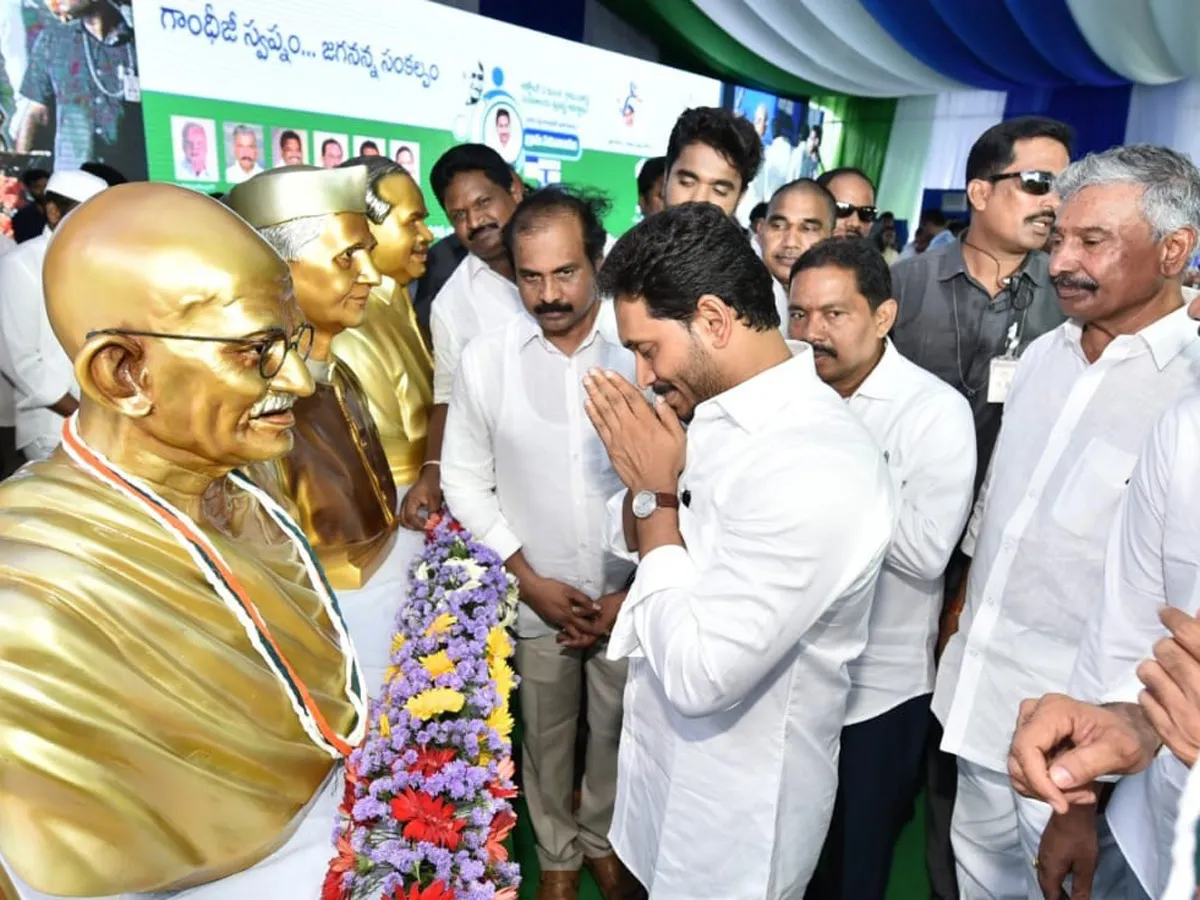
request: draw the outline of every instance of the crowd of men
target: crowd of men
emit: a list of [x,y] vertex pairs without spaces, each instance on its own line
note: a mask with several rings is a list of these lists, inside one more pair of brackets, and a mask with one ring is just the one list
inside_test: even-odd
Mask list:
[[[576,898],[586,868],[606,899],[883,900],[897,840],[925,789],[928,875],[936,898],[1161,897],[1170,876],[1175,813],[1200,740],[1200,679],[1194,467],[1185,455],[1200,442],[1199,340],[1182,281],[1200,234],[1200,171],[1166,147],[1124,146],[1071,163],[1071,130],[1050,118],[1011,119],[981,134],[966,161],[970,227],[957,237],[934,221],[927,249],[901,258],[866,238],[877,215],[875,187],[865,172],[843,167],[784,185],[771,197],[752,240],[732,217],[763,161],[754,126],[722,109],[698,108],[679,117],[663,158],[646,162],[637,179],[643,221],[613,244],[605,231],[606,199],[581,187],[528,188],[496,151],[477,143],[453,147],[434,164],[429,185],[455,231],[422,281],[436,370],[426,458],[400,512],[409,528],[442,506],[502,557],[521,585],[515,660],[520,673],[521,774],[540,865],[539,900]],[[47,420],[22,447],[30,457],[49,452],[75,400],[70,369],[41,312],[16,313],[36,289],[17,285],[41,247],[0,259],[0,321],[21,408]],[[49,179],[44,207],[48,228],[105,182],[74,172]]]

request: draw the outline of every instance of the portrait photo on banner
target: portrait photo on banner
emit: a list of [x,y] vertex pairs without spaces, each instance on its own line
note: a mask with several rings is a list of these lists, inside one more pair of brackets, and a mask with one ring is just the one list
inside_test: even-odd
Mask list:
[[271,130],[272,166],[276,168],[291,165],[302,165],[309,163],[309,146],[308,133],[305,129],[299,128],[276,127]]
[[389,147],[389,154],[396,164],[407,171],[416,181],[420,184],[420,144],[414,141],[392,140]]
[[349,137],[345,133],[341,134],[317,131],[313,132],[314,164],[324,168],[335,168],[348,158]]
[[171,125],[175,171],[175,179],[182,182],[213,183],[218,182],[216,123],[213,119],[185,116],[171,116]]

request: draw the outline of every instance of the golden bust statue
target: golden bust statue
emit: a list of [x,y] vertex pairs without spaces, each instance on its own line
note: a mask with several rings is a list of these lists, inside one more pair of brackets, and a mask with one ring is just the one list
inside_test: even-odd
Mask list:
[[432,357],[418,326],[407,285],[424,274],[426,258],[432,235],[425,223],[428,213],[420,188],[404,169],[383,157],[364,157],[363,163],[367,168],[366,209],[372,234],[377,242],[370,256],[383,276],[382,283],[371,291],[362,325],[343,332],[333,340],[333,355],[350,367],[361,382],[384,447],[396,486],[408,486],[417,479],[424,456],[432,398]]
[[314,394],[296,403],[295,447],[275,465],[275,483],[296,508],[307,536],[316,549],[335,588],[348,590],[362,587],[383,562],[392,546],[397,524],[397,492],[384,448],[359,378],[331,354],[335,336],[362,323],[371,290],[382,282],[370,255],[376,244],[365,215],[366,171],[362,166],[329,170],[297,166],[265,172],[234,188],[224,201],[251,224],[288,263],[295,284],[297,303],[316,333],[308,366],[316,383]]
[[186,889],[251,870],[291,838],[349,747],[360,741],[366,715],[354,650],[312,552],[282,508],[234,470],[286,454],[292,447],[293,403],[314,389],[301,355],[311,343],[285,263],[245,222],[205,195],[168,185],[140,183],[107,189],[66,217],[50,244],[43,269],[47,310],[54,332],[74,362],[83,400],[56,453],[0,485],[0,870],[8,869],[17,888],[71,898]]

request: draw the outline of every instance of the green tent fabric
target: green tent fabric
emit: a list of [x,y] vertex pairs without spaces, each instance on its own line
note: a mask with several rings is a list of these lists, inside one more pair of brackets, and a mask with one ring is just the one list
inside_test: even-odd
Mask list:
[[602,0],[605,6],[659,43],[665,63],[737,84],[759,88],[784,97],[807,97],[830,112],[825,125],[824,162],[827,168],[853,166],[862,169],[878,186],[896,107],[895,99],[858,98],[828,93],[820,87],[798,78],[758,56],[728,35],[689,0]]

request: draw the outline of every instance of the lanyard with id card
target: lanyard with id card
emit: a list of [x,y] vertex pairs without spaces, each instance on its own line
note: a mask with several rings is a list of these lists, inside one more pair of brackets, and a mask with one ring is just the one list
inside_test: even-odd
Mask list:
[[987,403],[1005,403],[1014,378],[1018,362],[1016,354],[1019,343],[1019,324],[1015,321],[1010,327],[1007,335],[1005,353],[1001,356],[990,360]]

